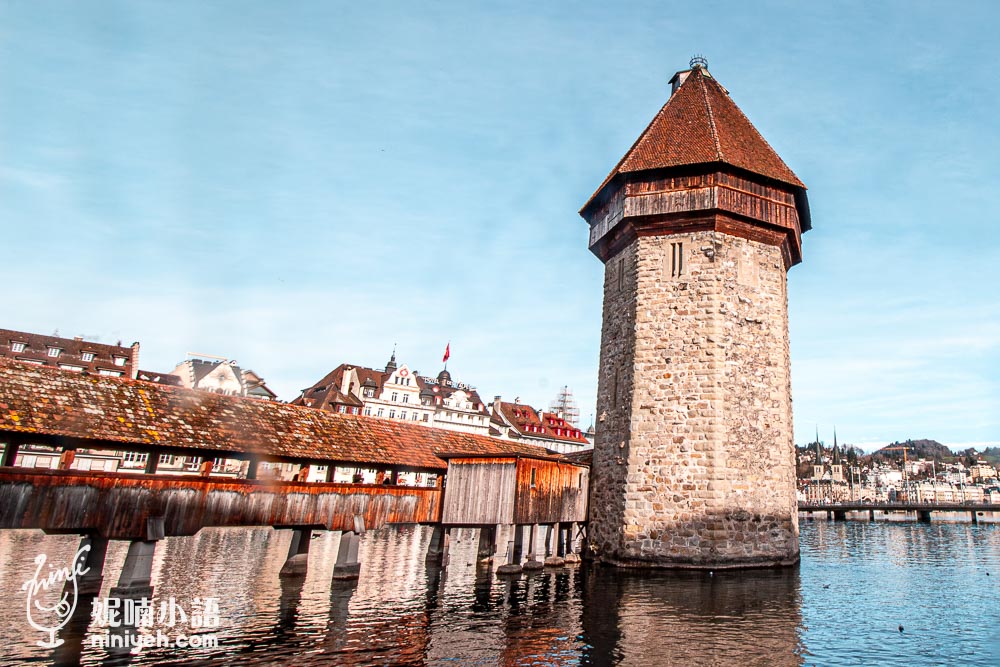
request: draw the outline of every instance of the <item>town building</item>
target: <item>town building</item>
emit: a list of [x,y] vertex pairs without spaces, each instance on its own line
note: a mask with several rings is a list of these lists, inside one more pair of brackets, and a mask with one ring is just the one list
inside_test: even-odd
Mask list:
[[377,418],[414,422],[422,425],[475,434],[488,435],[490,426],[490,414],[474,386],[453,382],[449,370],[443,369],[436,377],[422,376],[407,365],[397,363],[395,350],[382,371],[358,365],[341,364],[294,400],[293,404],[351,414],[360,414]]
[[491,424],[491,434],[497,437],[535,445],[560,453],[571,453],[590,449],[592,444],[581,430],[558,413],[552,412],[537,411],[529,405],[523,404],[517,399],[513,402],[503,402],[500,396],[496,396],[492,405]]
[[25,363],[54,367],[73,372],[86,372],[104,376],[134,378],[138,367],[139,343],[135,342],[130,346],[112,345],[85,340],[82,336],[71,338],[61,338],[58,334],[46,335],[10,330],[0,329],[0,356]]
[[233,395],[272,401],[277,400],[277,395],[268,388],[263,378],[251,370],[242,368],[234,361],[221,357],[208,357],[208,355],[201,355],[209,358],[192,357],[178,364],[169,374],[177,377],[183,387],[228,395]]

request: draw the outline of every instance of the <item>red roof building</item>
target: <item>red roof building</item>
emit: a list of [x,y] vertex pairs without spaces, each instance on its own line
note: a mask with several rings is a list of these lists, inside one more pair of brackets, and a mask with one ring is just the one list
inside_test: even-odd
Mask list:
[[496,396],[492,407],[491,432],[497,436],[540,446],[562,453],[571,453],[591,448],[592,444],[581,430],[558,413],[537,411],[530,406],[517,402],[503,402]]
[[73,372],[85,372],[103,376],[135,378],[138,368],[139,343],[135,342],[131,346],[111,345],[86,340],[82,337],[67,339],[54,334],[50,336],[12,330],[0,329],[0,357],[36,365],[47,366]]

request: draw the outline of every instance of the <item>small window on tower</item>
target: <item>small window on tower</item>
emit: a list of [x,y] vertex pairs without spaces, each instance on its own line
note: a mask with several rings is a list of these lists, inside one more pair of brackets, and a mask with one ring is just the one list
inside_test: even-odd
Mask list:
[[624,268],[624,258],[620,258],[618,264],[618,273],[617,277],[618,285],[618,290],[621,291],[623,290]]
[[671,248],[671,277],[679,277],[683,275],[684,270],[683,247],[683,243],[679,242],[674,242],[670,244]]

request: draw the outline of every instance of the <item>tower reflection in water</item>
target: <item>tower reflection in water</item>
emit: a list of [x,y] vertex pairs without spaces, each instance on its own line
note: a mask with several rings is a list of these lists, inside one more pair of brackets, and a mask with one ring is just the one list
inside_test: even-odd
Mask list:
[[802,664],[800,579],[798,569],[732,571],[722,572],[611,571],[597,568],[582,573],[582,636],[587,644],[582,651],[582,663],[593,665],[678,665],[747,666],[754,665],[789,666]]

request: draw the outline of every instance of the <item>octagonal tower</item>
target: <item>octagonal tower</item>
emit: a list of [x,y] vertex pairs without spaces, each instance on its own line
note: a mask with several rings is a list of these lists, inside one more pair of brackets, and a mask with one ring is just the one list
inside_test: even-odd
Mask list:
[[590,226],[590,249],[606,265],[597,411],[599,418],[591,482],[589,543],[597,559],[621,566],[725,568],[796,563],[799,552],[789,358],[786,271],[801,260],[801,233],[811,228],[805,186],[773,150],[708,71],[703,60],[694,59],[690,69],[674,74],[670,98],[580,212]]

